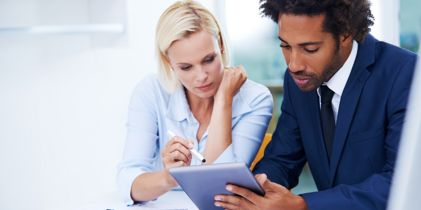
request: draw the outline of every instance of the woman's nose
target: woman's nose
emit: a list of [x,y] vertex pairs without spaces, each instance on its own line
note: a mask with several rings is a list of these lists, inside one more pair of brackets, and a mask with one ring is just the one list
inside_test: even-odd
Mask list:
[[208,76],[208,71],[204,68],[203,67],[199,67],[197,70],[196,78],[198,81],[202,81],[201,82],[206,80]]

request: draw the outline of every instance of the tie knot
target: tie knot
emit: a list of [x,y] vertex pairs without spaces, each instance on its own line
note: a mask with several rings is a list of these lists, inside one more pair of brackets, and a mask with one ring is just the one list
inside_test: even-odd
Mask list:
[[324,104],[328,104],[326,103],[330,104],[333,96],[334,94],[334,92],[325,85],[322,85],[320,88],[321,99],[321,103]]

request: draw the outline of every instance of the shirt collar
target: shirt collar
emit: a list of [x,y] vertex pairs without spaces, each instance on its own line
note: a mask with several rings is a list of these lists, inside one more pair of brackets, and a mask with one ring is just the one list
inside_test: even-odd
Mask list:
[[[166,116],[171,119],[178,121],[188,120],[191,114],[188,102],[186,97],[184,88],[180,87],[174,92],[170,96],[167,107],[167,111]],[[252,109],[250,106],[251,100],[252,98],[244,95],[245,89],[249,88],[250,84],[249,80],[246,81],[242,86],[233,99],[232,114],[232,118],[237,117],[245,113],[252,111]]]
[[326,85],[336,94],[340,96],[341,96],[352,69],[353,65],[354,65],[357,54],[358,48],[358,44],[354,39],[353,41],[352,48],[351,52],[343,66],[334,74],[330,80],[324,83]]
[[178,121],[182,121],[186,119],[188,119],[190,111],[189,112],[189,107],[185,93],[184,89],[181,85],[181,87],[177,88],[174,92],[170,94],[170,98],[168,102],[167,108],[167,112],[166,114],[168,118]]

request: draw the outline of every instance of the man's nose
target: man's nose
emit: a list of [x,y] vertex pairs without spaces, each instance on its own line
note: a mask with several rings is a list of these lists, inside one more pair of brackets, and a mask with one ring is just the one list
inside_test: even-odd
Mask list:
[[300,54],[296,52],[292,52],[290,56],[289,62],[288,65],[289,70],[293,73],[295,73],[304,70],[305,66],[301,55]]

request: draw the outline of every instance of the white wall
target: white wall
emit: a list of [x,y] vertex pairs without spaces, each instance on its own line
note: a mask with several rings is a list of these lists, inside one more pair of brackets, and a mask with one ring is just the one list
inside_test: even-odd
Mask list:
[[117,35],[100,34],[48,35],[32,35],[20,33],[0,33],[0,204],[0,209],[60,209],[83,205],[115,190],[115,168],[121,157],[125,136],[125,127],[127,108],[132,89],[141,77],[156,70],[153,49],[155,24],[160,14],[171,0],[149,1],[147,8],[143,0],[18,0],[12,1],[0,0],[0,27],[32,25],[106,23],[113,22],[125,24],[127,29],[125,33]]
[[371,8],[373,15],[375,19],[374,24],[372,28],[372,33],[377,39],[399,46],[399,16],[400,0],[371,0]]

